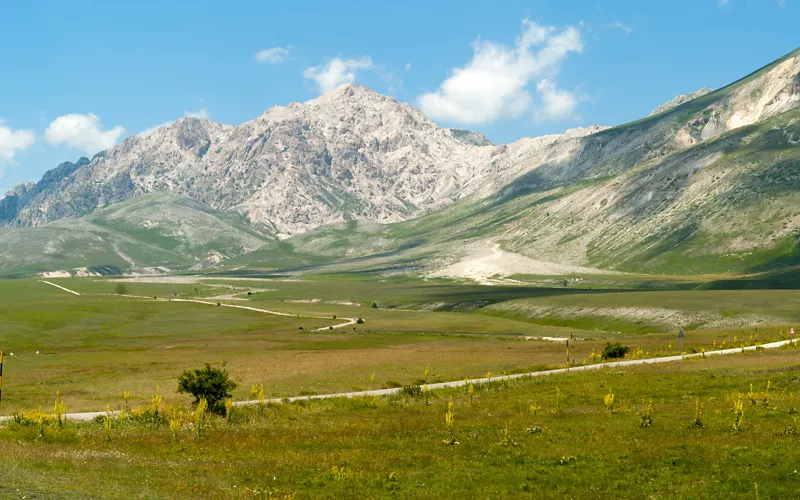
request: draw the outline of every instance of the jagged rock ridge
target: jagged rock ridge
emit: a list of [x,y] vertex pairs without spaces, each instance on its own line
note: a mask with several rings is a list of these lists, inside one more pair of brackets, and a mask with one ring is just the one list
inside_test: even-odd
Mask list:
[[707,88],[703,88],[697,91],[680,95],[655,108],[648,116],[653,116],[669,110],[680,105],[713,92],[713,89]]

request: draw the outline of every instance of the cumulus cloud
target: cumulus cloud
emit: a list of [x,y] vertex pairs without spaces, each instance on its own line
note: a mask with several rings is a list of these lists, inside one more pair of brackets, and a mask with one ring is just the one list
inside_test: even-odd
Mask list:
[[0,165],[11,162],[17,153],[26,149],[32,145],[35,141],[34,133],[30,130],[12,129],[5,124],[5,120],[0,119]]
[[118,126],[104,132],[99,117],[94,114],[88,114],[70,114],[61,116],[52,121],[46,130],[45,135],[48,142],[54,145],[66,144],[71,147],[81,150],[90,155],[109,148],[114,145],[125,131],[124,127]]
[[257,52],[254,56],[259,63],[276,64],[283,62],[291,52],[292,46],[286,47],[274,47]]
[[412,69],[412,65],[411,63],[407,63],[404,68],[406,72],[410,71]]
[[[579,30],[571,25],[559,31],[556,27],[541,26],[527,19],[523,23],[524,31],[513,47],[489,41],[476,40],[473,45],[473,58],[465,67],[454,69],[437,91],[423,94],[417,98],[421,109],[432,118],[448,120],[468,124],[488,123],[501,118],[517,117],[529,109],[534,101],[529,85],[533,82],[546,83],[542,86],[547,91],[559,72],[562,61],[571,53],[580,53],[583,47]],[[548,94],[549,103],[544,103],[542,116],[551,119],[561,118],[555,112],[560,106],[554,105],[554,101],[564,101],[566,90],[557,90],[558,97],[554,99],[552,94]]]
[[304,78],[313,80],[316,84],[320,93],[324,93],[346,83],[351,83],[356,80],[356,71],[372,69],[375,67],[370,57],[365,56],[358,59],[348,59],[334,58],[329,60],[326,64],[307,68],[304,72]]
[[579,118],[576,111],[579,104],[583,99],[574,93],[561,89],[557,88],[555,84],[547,79],[544,79],[537,83],[536,87],[541,100],[541,105],[535,109],[535,118],[540,121],[554,120],[566,118]]

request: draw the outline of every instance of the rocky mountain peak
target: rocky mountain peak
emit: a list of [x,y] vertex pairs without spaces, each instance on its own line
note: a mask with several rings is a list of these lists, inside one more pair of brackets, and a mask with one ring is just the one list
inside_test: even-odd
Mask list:
[[206,154],[211,144],[211,138],[208,129],[202,119],[186,117],[179,120],[171,127],[177,145],[182,149],[190,152],[199,158]]
[[661,113],[680,105],[713,92],[713,89],[707,88],[702,88],[702,89],[689,93],[677,96],[654,109],[648,116],[653,116]]

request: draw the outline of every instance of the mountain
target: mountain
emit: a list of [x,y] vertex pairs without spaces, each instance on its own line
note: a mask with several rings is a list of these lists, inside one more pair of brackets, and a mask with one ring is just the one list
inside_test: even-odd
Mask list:
[[[97,214],[151,193],[168,192],[203,203],[216,219],[233,218],[239,230],[263,242],[257,251],[253,243],[231,244],[219,251],[209,246],[165,258],[154,254],[152,260],[190,268],[216,250],[220,269],[325,265],[340,270],[406,272],[445,277],[594,272],[593,268],[618,271],[689,273],[705,272],[738,273],[773,269],[799,262],[796,242],[800,234],[800,212],[795,212],[800,138],[800,51],[796,51],[732,84],[708,94],[674,100],[644,119],[616,127],[594,126],[495,146],[478,133],[438,127],[414,108],[356,85],[345,85],[307,103],[272,108],[255,120],[235,127],[187,117],[142,137],[132,137],[89,160],[62,164],[38,183],[18,187],[0,202],[0,215],[7,228],[0,237],[68,225],[64,218],[97,225]],[[135,239],[145,219],[140,218],[121,233]],[[180,226],[180,218],[172,218],[163,227]],[[157,246],[173,255],[174,248]]]
[[337,261],[334,267],[338,271],[411,272],[436,276],[485,278],[495,274],[558,274],[564,269],[547,263],[576,266],[617,271],[672,273],[755,273],[800,264],[800,118],[800,50],[791,54],[729,86],[640,121],[550,143],[544,138],[523,140],[506,146],[508,152],[497,161],[508,161],[509,154],[520,167],[520,175],[511,182],[472,196],[441,210],[407,222],[381,226],[353,223],[322,228],[287,240],[295,252],[315,252]]
[[497,175],[490,161],[489,141],[480,134],[439,128],[416,109],[357,85],[348,84],[306,103],[272,108],[251,122],[235,127],[187,117],[143,136],[128,137],[119,145],[75,164],[65,163],[47,174],[37,185],[18,188],[0,203],[0,220],[7,226],[35,226],[60,219],[79,217],[115,202],[158,191],[176,192],[207,204],[217,210],[243,214],[256,227],[276,235],[290,235],[324,224],[352,219],[364,219],[386,222],[404,220],[446,205],[476,190],[488,174]]

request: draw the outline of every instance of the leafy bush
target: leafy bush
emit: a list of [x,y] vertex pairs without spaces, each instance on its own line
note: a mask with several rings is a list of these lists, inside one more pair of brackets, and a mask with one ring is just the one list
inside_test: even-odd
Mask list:
[[376,302],[372,302],[371,307],[373,309],[378,309],[378,306]]
[[620,343],[607,343],[603,349],[601,356],[602,359],[618,358],[622,358],[630,352],[630,348],[627,346]]
[[118,283],[115,287],[115,293],[119,295],[123,295],[127,294],[127,289],[125,284],[123,283]]
[[237,384],[229,378],[227,371],[223,369],[214,367],[206,363],[203,369],[187,370],[183,372],[178,379],[178,392],[191,394],[195,398],[193,403],[198,404],[202,398],[207,401],[209,410],[220,415],[225,415],[224,400],[231,397],[231,391],[236,388]]

